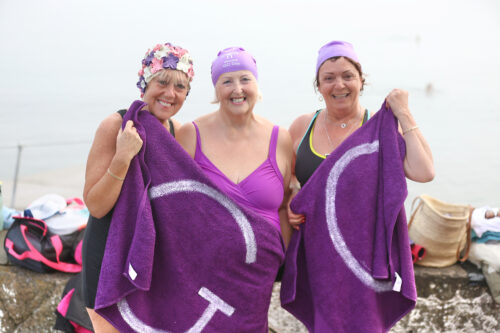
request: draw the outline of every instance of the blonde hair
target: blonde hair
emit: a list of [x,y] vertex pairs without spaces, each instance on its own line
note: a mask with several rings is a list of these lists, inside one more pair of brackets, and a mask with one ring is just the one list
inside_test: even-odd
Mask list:
[[[148,83],[157,78],[157,79],[166,81],[168,85],[168,83],[173,82],[176,84],[182,84],[186,86],[187,88],[188,94],[190,90],[191,89],[189,79],[186,73],[183,72],[179,70],[169,69],[162,69],[162,70],[156,73],[151,76]],[[146,88],[147,90],[147,85]]]

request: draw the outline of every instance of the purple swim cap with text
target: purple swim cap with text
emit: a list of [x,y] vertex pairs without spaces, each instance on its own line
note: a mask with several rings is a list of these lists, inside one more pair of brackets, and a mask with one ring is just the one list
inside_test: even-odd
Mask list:
[[237,71],[242,70],[249,70],[254,75],[256,79],[258,78],[257,71],[256,61],[251,54],[240,47],[229,47],[219,52],[216,59],[212,62],[211,71],[212,80],[214,87],[220,75],[224,73]]

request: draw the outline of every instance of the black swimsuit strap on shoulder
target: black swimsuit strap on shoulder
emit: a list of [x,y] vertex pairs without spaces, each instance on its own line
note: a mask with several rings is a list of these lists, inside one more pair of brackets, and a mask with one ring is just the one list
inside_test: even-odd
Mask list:
[[321,110],[318,110],[312,119],[307,130],[302,139],[297,150],[296,156],[295,171],[295,175],[301,186],[303,186],[321,163],[324,159],[313,153],[310,148],[310,142],[311,132],[313,128],[318,115]]
[[[303,186],[323,161],[326,158],[316,155],[311,149],[311,136],[314,125],[318,115],[321,110],[318,110],[313,117],[306,132],[303,137],[301,142],[297,150],[296,157],[295,170],[295,174],[299,183]],[[362,125],[368,121],[369,115],[368,110],[365,110]]]
[[119,113],[122,118],[123,118],[125,114],[127,111],[127,109],[121,109],[116,112]]
[[172,136],[175,137],[175,132],[173,123],[171,119],[168,119],[169,125],[169,130]]
[[[171,119],[168,119],[169,125],[169,131],[174,138],[175,136],[175,131],[173,123]],[[121,109],[116,112],[121,115],[122,119],[127,111],[127,109]]]

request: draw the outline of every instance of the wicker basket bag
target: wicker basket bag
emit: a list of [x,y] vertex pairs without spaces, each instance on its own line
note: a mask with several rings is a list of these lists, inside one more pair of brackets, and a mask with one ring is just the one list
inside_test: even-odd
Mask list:
[[[418,197],[413,201],[411,218],[408,225],[410,238],[415,243],[424,247],[426,251],[426,256],[422,259],[415,263],[422,266],[437,267],[443,267],[452,265],[458,261],[464,261],[467,259],[470,245],[470,225],[471,207],[466,205],[449,204],[438,200],[425,194]],[[417,207],[413,209],[416,203],[418,203]]]

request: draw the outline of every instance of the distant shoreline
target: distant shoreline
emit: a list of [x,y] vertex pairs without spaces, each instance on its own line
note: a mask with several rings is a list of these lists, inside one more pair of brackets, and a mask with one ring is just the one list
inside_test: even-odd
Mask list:
[[12,202],[13,180],[3,181],[2,189],[3,199],[3,204],[5,207],[14,208],[18,210],[23,210],[32,202],[36,199],[46,194],[53,193],[58,194],[66,198],[77,197],[82,198],[83,194],[83,190],[85,173],[85,163],[80,163],[75,165],[61,168],[55,168],[37,173],[28,174],[20,177],[17,184],[14,206],[11,205]]

